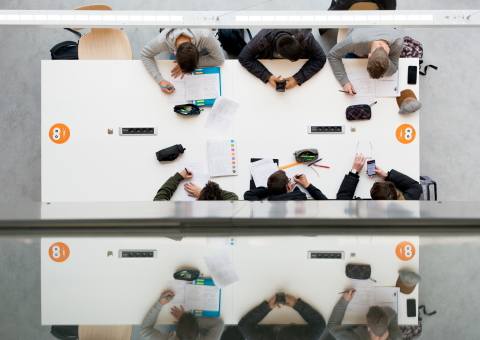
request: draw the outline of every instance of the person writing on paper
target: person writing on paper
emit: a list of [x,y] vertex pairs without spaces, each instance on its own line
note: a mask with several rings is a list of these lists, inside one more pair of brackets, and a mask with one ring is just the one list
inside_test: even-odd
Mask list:
[[[325,329],[325,321],[321,314],[307,303],[290,295],[285,294],[285,304],[281,305],[274,296],[269,302],[264,301],[252,310],[239,321],[238,327],[246,340],[317,340]],[[263,319],[275,308],[281,308],[286,306],[292,308],[298,312],[308,324],[306,325],[299,325],[293,324],[280,326],[268,325],[257,325]]]
[[355,290],[351,289],[342,295],[343,296],[334,308],[327,325],[327,329],[322,335],[320,340],[396,340],[402,340],[402,335],[398,325],[397,314],[392,308],[388,307],[371,306],[366,316],[367,323],[367,327],[357,327],[353,329],[345,327],[341,325],[343,319],[348,305],[355,294]]
[[[197,200],[224,200],[229,201],[238,200],[238,197],[235,193],[223,190],[220,187],[217,183],[210,181],[209,180],[205,187],[201,188],[197,185],[191,182],[184,185],[184,189],[188,192],[190,196],[196,197]],[[158,191],[153,200],[156,201],[169,201],[173,195],[181,181],[185,179],[193,178],[194,175],[192,171],[186,169],[178,173],[168,179]]]
[[286,90],[291,89],[297,85],[301,85],[312,77],[322,69],[326,61],[326,56],[320,45],[315,39],[310,29],[262,29],[243,49],[238,58],[239,62],[251,73],[265,83],[269,83],[275,88],[281,76],[276,77],[257,59],[287,59],[293,62],[303,59],[309,59],[298,72],[292,76],[282,79],[286,80]]
[[143,321],[140,327],[140,332],[146,339],[151,340],[219,340],[222,333],[224,324],[222,320],[218,318],[213,318],[207,317],[197,318],[190,312],[186,312],[182,306],[171,308],[171,314],[177,319],[175,330],[167,332],[162,332],[154,328],[158,316],[164,305],[168,304],[173,299],[174,295],[172,292],[168,291],[160,295],[160,298],[149,311]]
[[257,201],[268,197],[268,201],[284,201],[295,200],[299,201],[303,200],[307,200],[306,194],[296,187],[296,183],[304,187],[315,200],[327,200],[327,197],[317,188],[308,182],[305,174],[297,174],[290,180],[282,169],[272,174],[268,179],[267,184],[267,188],[261,187],[247,191],[244,195],[244,200]]
[[[384,181],[375,182],[370,191],[371,198],[374,200],[419,200],[423,191],[421,185],[413,179],[393,169],[386,174],[381,168],[376,165],[373,172]],[[344,178],[337,194],[337,200],[351,200],[355,199],[354,194],[357,186],[360,179],[359,175],[365,163],[365,158],[361,153],[355,155],[355,159],[351,170]],[[397,192],[397,189],[401,190],[403,193]]]
[[148,71],[155,80],[161,87],[161,91],[169,94],[174,91],[174,86],[169,82],[163,78],[157,66],[154,57],[163,52],[169,52],[175,54],[177,65],[171,70],[171,76],[175,78],[180,76],[182,80],[184,75],[192,73],[199,67],[211,67],[223,65],[225,57],[221,48],[210,29],[169,28],[164,30],[144,47],[140,53],[140,58]]
[[371,78],[377,79],[391,76],[397,72],[400,55],[403,49],[403,38],[394,28],[354,28],[349,30],[347,36],[330,50],[328,58],[332,69],[335,76],[344,90],[353,96],[356,92],[348,77],[341,58],[368,58],[367,70]]

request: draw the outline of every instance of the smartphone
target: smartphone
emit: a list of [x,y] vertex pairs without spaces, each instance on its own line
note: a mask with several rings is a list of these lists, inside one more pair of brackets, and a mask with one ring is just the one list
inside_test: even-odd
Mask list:
[[285,293],[278,293],[276,294],[276,298],[275,302],[277,303],[277,302],[281,304],[285,304],[286,302],[285,297]]
[[417,82],[417,67],[415,66],[409,66],[408,69],[408,76],[407,83],[410,84],[416,84]]
[[276,91],[279,92],[285,92],[286,81],[285,80],[281,80],[276,83]]
[[407,317],[416,317],[416,310],[417,312],[416,304],[416,300],[414,299],[407,299]]
[[374,171],[376,166],[375,164],[375,160],[369,160],[371,161],[367,161],[367,172],[368,176],[372,176],[376,174]]

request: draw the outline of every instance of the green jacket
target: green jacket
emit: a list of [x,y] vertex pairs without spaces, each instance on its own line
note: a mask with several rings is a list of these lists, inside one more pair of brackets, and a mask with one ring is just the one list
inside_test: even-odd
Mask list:
[[[168,179],[158,191],[156,195],[153,200],[156,201],[169,201],[173,195],[177,188],[179,184],[184,178],[177,172],[176,174]],[[223,190],[222,189],[223,195],[223,200],[227,201],[238,200],[238,196],[235,193]]]

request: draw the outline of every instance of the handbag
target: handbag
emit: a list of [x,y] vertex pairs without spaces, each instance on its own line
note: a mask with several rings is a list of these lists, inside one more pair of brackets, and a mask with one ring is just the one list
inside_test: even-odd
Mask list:
[[174,112],[175,112],[182,115],[199,115],[203,109],[200,109],[197,105],[191,104],[184,104],[182,105],[176,105],[174,108]]
[[353,264],[347,264],[345,273],[348,278],[360,280],[365,280],[369,279],[375,282],[377,282],[371,276],[371,266],[369,265]]
[[371,119],[372,113],[370,108],[378,102],[375,102],[369,105],[367,104],[354,105],[347,107],[346,112],[346,119],[349,120],[367,120]]
[[155,153],[158,161],[172,161],[178,158],[179,155],[184,153],[184,150],[186,150],[181,144],[177,144],[177,145],[172,146],[161,150]]

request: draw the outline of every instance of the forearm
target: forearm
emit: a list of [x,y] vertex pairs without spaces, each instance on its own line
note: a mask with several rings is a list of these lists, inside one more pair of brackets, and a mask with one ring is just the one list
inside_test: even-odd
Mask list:
[[140,58],[147,70],[150,74],[155,80],[157,84],[164,80],[156,64],[155,56],[163,52],[157,41],[157,38],[154,38],[144,47],[140,53]]
[[342,57],[346,55],[348,52],[344,53],[344,49],[340,48],[330,52],[328,59],[335,77],[339,81],[341,86],[342,86],[349,82],[349,81],[342,59]]
[[328,326],[329,327],[337,325],[341,325],[342,322],[349,302],[348,302],[342,298],[340,300],[335,306],[328,321],[327,327]]
[[395,45],[397,46],[393,46],[391,47],[395,49],[389,56],[389,68],[386,74],[385,73],[385,77],[387,77],[391,76],[397,72],[399,63],[399,59],[403,48],[403,39],[401,39],[401,44],[399,43]]
[[258,187],[260,188],[253,189],[248,191],[244,193],[244,200],[254,201],[258,201],[263,199],[264,198],[268,197],[268,189],[264,187]]
[[155,197],[154,196],[154,201],[169,201],[178,187],[179,183],[184,178],[178,173],[176,173],[176,174],[168,179],[158,191]]
[[161,310],[163,306],[160,302],[157,301],[147,314],[144,319],[140,327],[140,332],[145,339],[154,340],[162,340],[168,338],[168,334],[164,334],[154,328],[155,323],[158,317],[158,315]]
[[225,57],[223,51],[214,36],[210,34],[207,41],[205,48],[208,51],[209,55],[205,56],[201,56],[199,59],[199,67],[213,67],[222,65],[225,61]]
[[263,303],[256,307],[240,320],[238,327],[241,332],[245,338],[249,339],[253,337],[259,333],[259,331],[256,326],[271,310],[266,301],[263,302]]
[[310,195],[316,200],[328,200],[328,198],[317,188],[311,184],[306,188]]
[[300,299],[298,299],[296,304],[293,307],[302,317],[308,324],[307,329],[308,334],[307,339],[318,339],[324,330],[326,325],[325,321],[323,317],[317,310],[312,307],[307,303]]
[[223,331],[224,326],[224,322],[218,318],[205,317],[203,318],[198,318],[200,328],[208,331],[202,332],[198,339],[203,340],[216,340],[220,339],[220,337]]
[[244,47],[238,58],[238,60],[242,66],[255,76],[260,79],[265,83],[268,82],[269,77],[272,75],[264,65],[255,58],[261,51],[252,47],[257,43],[254,38],[248,45]]

